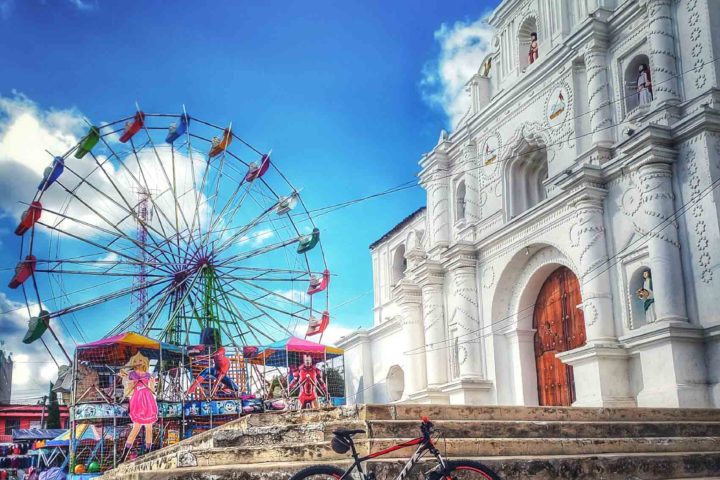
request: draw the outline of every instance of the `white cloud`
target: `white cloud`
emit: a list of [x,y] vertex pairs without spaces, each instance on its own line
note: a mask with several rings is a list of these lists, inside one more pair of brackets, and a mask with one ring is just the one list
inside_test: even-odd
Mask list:
[[[319,335],[308,337],[308,340],[322,343],[326,345],[335,345],[341,338],[350,334],[354,330],[343,326],[333,324],[332,316],[330,323],[324,332],[321,340]],[[301,322],[295,329],[294,333],[296,337],[304,338],[307,330],[307,323]]]
[[80,10],[85,11],[95,10],[99,6],[94,2],[90,2],[86,0],[68,0],[69,3],[74,6]]
[[[27,331],[29,318],[26,306],[22,303],[10,300],[4,293],[0,292],[0,312],[8,312],[0,314],[0,337],[5,342],[2,348],[7,352],[11,354],[14,361],[13,376],[13,401],[24,403],[32,403],[39,397],[46,394],[49,382],[57,380],[57,366],[49,357],[47,352],[39,340],[29,345],[22,343],[22,339]],[[68,362],[55,344],[51,335],[45,334],[43,338],[60,364]],[[62,333],[57,327],[57,321],[52,321],[56,333],[64,345],[68,344]],[[37,305],[31,305],[32,314],[37,314],[38,310]]]
[[[304,290],[292,289],[286,290],[276,290],[273,292],[282,297],[293,301],[299,303],[305,304],[309,304],[309,297]],[[278,302],[285,303],[282,299],[275,297]]]
[[486,15],[474,21],[459,21],[451,25],[443,23],[434,35],[440,47],[438,58],[425,65],[421,82],[421,90],[425,101],[432,106],[441,108],[447,116],[452,129],[465,114],[470,106],[470,99],[465,90],[465,84],[479,69],[484,58],[489,53],[493,31],[491,27],[486,23]]
[[[118,153],[125,167],[115,159],[106,162],[108,151],[101,142],[94,151],[104,169],[99,169],[90,154],[79,160],[71,156],[66,159],[66,168],[58,184],[50,187],[42,196],[43,212],[41,222],[59,227],[63,230],[84,236],[108,236],[93,225],[114,232],[114,224],[130,236],[134,236],[137,227],[133,218],[128,215],[128,204],[134,208],[138,200],[138,190],[146,184],[154,198],[150,205],[154,212],[151,223],[157,231],[174,231],[176,201],[170,189],[169,174],[173,160],[177,169],[176,189],[180,198],[177,202],[190,224],[198,202],[199,221],[203,226],[207,226],[209,207],[203,194],[197,200],[193,192],[193,172],[197,183],[202,173],[204,162],[201,157],[195,158],[195,168],[190,168],[190,157],[175,151],[174,159],[167,145],[157,145],[157,154],[150,146],[139,151],[138,157],[142,166],[142,173],[134,155],[123,146],[123,150],[112,148]],[[46,167],[51,164],[53,155],[62,155],[73,147],[86,134],[88,123],[82,114],[75,109],[59,110],[44,110],[22,94],[15,93],[12,97],[0,97],[0,192],[0,216],[8,215],[18,219],[35,192]],[[51,213],[52,209],[79,221],[67,220]],[[73,199],[62,187],[60,183],[77,195],[81,200]],[[266,231],[258,242],[269,237]],[[181,229],[190,228],[179,221]]]

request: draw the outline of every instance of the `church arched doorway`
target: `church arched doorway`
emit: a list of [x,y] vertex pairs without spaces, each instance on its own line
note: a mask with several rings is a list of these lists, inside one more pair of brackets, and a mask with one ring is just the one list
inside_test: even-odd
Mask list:
[[534,342],[538,387],[538,400],[540,405],[559,406],[570,406],[575,399],[574,381],[572,367],[564,364],[554,356],[558,353],[577,348],[585,344],[586,338],[583,311],[576,307],[582,303],[580,287],[578,280],[574,273],[567,267],[560,267],[551,273],[542,286],[535,303],[533,317],[533,326],[536,330]]

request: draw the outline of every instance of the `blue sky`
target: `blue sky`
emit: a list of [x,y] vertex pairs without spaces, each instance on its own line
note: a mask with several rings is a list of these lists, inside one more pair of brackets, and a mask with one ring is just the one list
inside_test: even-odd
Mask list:
[[[478,68],[489,36],[479,20],[496,1],[458,0],[449,2],[397,1],[338,2],[326,0],[310,2],[257,1],[237,2],[97,2],[73,0],[0,0],[0,56],[3,66],[0,78],[0,96],[6,108],[0,111],[0,163],[3,159],[2,136],[12,122],[12,107],[20,105],[51,124],[53,132],[66,126],[47,112],[61,112],[71,118],[86,117],[95,122],[116,120],[132,112],[136,101],[148,112],[177,112],[184,103],[192,115],[224,125],[232,121],[235,132],[263,150],[271,148],[279,169],[299,188],[310,210],[370,194],[415,178],[419,157],[434,146],[441,128],[447,128],[465,101],[461,92],[463,79]],[[332,313],[334,326],[351,329],[372,324],[371,266],[368,245],[424,202],[424,192],[419,187],[342,209],[317,218],[331,271],[339,275],[332,282],[331,306],[346,303]],[[12,267],[18,259],[19,241],[12,233],[16,223],[12,206],[31,197],[36,186],[28,183],[23,199],[21,186],[0,191],[0,267]],[[112,320],[83,323],[86,335],[94,339],[107,332]],[[17,291],[9,291],[1,281],[0,296],[5,304],[20,301]],[[7,332],[8,350],[22,351]]]

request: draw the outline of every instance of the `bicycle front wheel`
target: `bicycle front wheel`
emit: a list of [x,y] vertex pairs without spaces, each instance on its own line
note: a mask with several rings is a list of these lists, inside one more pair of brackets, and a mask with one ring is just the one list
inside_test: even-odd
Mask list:
[[490,468],[476,461],[463,460],[451,461],[447,462],[447,467],[444,474],[440,474],[435,477],[439,480],[501,480],[501,478]]
[[345,472],[337,467],[326,465],[317,465],[301,470],[291,477],[290,480],[337,480],[341,478]]

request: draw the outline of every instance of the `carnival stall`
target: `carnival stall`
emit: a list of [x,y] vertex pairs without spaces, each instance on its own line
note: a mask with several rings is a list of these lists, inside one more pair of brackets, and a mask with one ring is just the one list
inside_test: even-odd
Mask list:
[[248,359],[254,374],[254,384],[262,393],[267,408],[277,410],[286,408],[292,410],[340,405],[345,403],[344,357],[341,349],[292,336],[285,339],[258,348],[253,358]]
[[[181,374],[185,354],[184,349],[131,332],[117,335],[79,346],[76,350],[73,373],[71,435],[70,442],[71,472],[78,474],[99,472],[115,466],[126,458],[166,445],[179,437],[182,419],[182,390],[179,383],[169,382],[173,375]],[[144,430],[142,437],[139,430]]]

